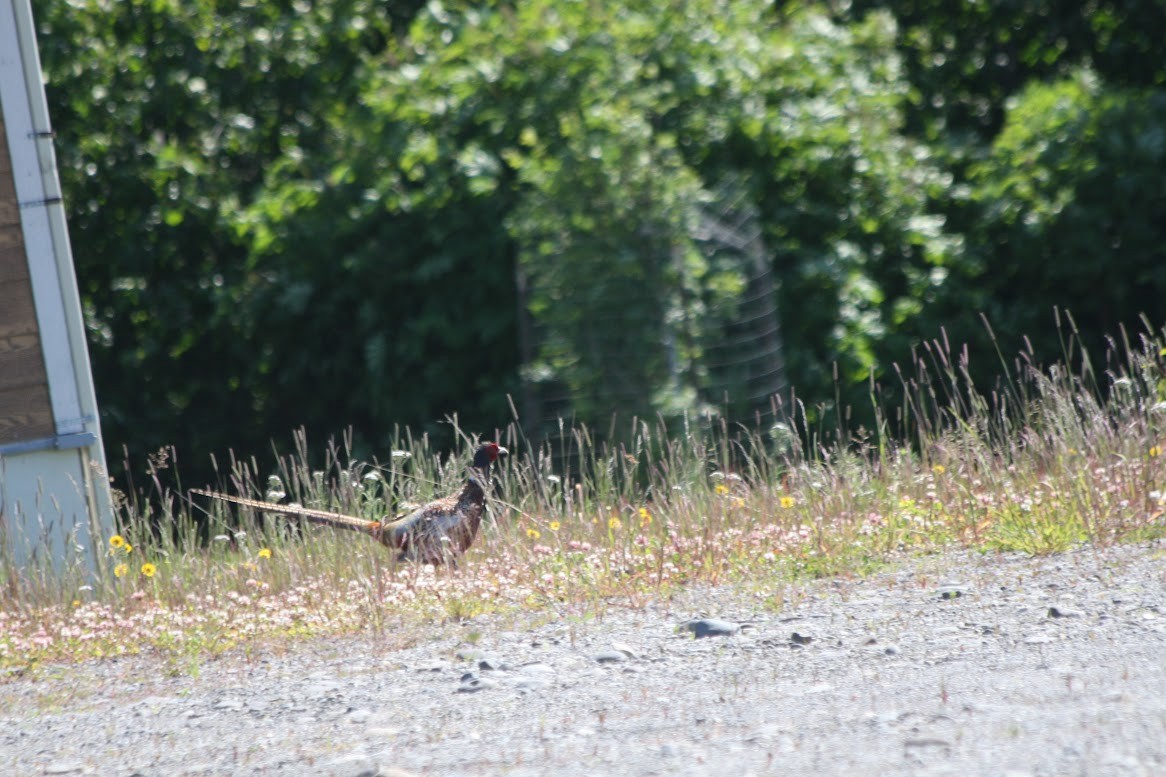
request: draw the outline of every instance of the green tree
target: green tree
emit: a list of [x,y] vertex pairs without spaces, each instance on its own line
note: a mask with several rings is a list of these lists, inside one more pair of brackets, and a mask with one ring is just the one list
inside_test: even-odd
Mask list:
[[35,9],[57,149],[106,440],[116,463],[124,446],[135,461],[163,445],[176,444],[197,459],[196,469],[207,470],[206,454],[234,446],[242,451],[262,450],[275,432],[264,412],[265,388],[251,380],[256,347],[245,336],[239,295],[247,283],[246,245],[240,238],[240,211],[261,192],[267,168],[278,159],[308,158],[329,141],[327,115],[343,107],[359,87],[353,78],[358,63],[387,46],[391,22],[382,5],[364,0],[222,4],[160,1],[38,0]]
[[[848,382],[884,365],[880,355],[888,332],[911,319],[941,280],[952,241],[925,206],[945,177],[927,161],[927,149],[899,135],[907,90],[892,47],[894,26],[884,14],[850,26],[835,25],[814,9],[781,18],[767,4],[689,0],[667,4],[558,2],[453,10],[431,4],[391,53],[393,66],[375,72],[357,110],[338,117],[328,177],[305,177],[297,165],[274,169],[268,195],[253,210],[253,273],[270,286],[254,333],[296,331],[287,317],[309,310],[365,309],[311,277],[327,245],[340,266],[382,293],[349,334],[372,355],[398,308],[387,278],[436,277],[449,268],[511,303],[503,288],[518,272],[539,342],[526,367],[526,377],[562,383],[585,419],[602,421],[612,410],[677,412],[696,401],[684,377],[701,368],[701,342],[712,314],[731,306],[743,287],[740,268],[709,261],[694,245],[694,221],[712,186],[726,174],[748,175],[780,279],[783,324],[795,343],[793,381],[821,394],[830,385],[832,360],[843,361]],[[412,388],[392,389],[425,369],[426,350],[402,344],[393,358],[375,365],[386,389],[359,393],[370,406],[380,402],[385,420],[409,404]],[[416,286],[405,286],[414,320],[448,328],[448,305],[419,301]]]
[[1081,71],[1071,78],[1050,84],[1035,84],[1024,90],[1009,110],[1005,127],[993,144],[990,156],[972,169],[973,202],[979,216],[975,231],[969,235],[968,274],[955,287],[974,289],[974,302],[999,328],[1015,337],[1029,334],[1039,355],[1050,358],[1060,355],[1059,339],[1051,326],[1053,306],[1071,310],[1086,346],[1101,353],[1105,335],[1116,335],[1121,325],[1140,331],[1139,316],[1144,314],[1161,324],[1161,301],[1166,293],[1166,227],[1161,216],[1166,206],[1166,90],[1106,87],[1092,71]]

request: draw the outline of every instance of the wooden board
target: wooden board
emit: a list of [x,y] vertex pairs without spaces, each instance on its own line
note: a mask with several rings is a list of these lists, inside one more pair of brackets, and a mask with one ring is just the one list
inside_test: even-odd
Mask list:
[[20,220],[20,211],[12,178],[12,172],[2,114],[0,114],[0,444],[34,440],[52,436],[54,431],[49,392]]

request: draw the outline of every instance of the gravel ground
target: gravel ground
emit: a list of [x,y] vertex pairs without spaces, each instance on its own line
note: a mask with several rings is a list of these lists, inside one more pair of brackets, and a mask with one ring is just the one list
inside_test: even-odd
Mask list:
[[1046,559],[960,553],[912,560],[867,579],[822,581],[759,592],[710,587],[636,608],[609,605],[599,617],[481,618],[409,637],[413,646],[393,648],[404,635],[315,641],[183,667],[151,656],[95,663],[0,680],[0,774],[201,775],[690,775],[803,774],[830,775],[1166,775],[1166,550],[1145,546],[1071,553]]

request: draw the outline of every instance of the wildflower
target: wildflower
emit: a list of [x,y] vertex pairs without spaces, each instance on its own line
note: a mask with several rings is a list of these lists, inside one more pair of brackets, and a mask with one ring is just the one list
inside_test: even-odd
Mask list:
[[113,572],[114,570],[115,577],[119,578],[123,577],[128,573],[129,569],[128,564],[122,563],[115,566]]
[[120,535],[115,534],[109,538],[109,544],[112,549],[117,550],[123,548],[126,544],[124,538]]
[[728,493],[729,489],[727,485],[722,483],[716,485],[714,490],[717,495],[724,495]]
[[122,547],[123,552],[127,554],[131,553],[134,547],[127,542]]
[[532,528],[528,528],[526,531],[527,536],[532,539],[537,539],[541,536],[539,530]]
[[780,506],[784,509],[788,509],[792,508],[795,504],[795,499],[791,496],[786,496],[780,497]]
[[148,562],[143,564],[141,568],[141,574],[148,578],[153,577],[156,572],[156,568],[154,564]]
[[1148,453],[1151,458],[1155,458],[1159,457],[1162,453],[1162,448],[1158,445],[1154,445],[1149,449]]
[[740,497],[734,497],[731,503],[733,507],[739,509],[743,507],[745,503],[744,499]]
[[272,557],[272,551],[267,548],[261,548],[258,552],[258,557],[262,559],[268,559]]
[[947,469],[943,465],[937,464],[932,467],[932,472],[936,475],[943,475]]
[[80,600],[73,600],[72,603],[72,607],[76,608],[80,606],[81,603]]
[[613,530],[617,530],[621,528],[622,523],[618,517],[613,516],[608,520],[608,525],[609,529]]
[[652,522],[652,516],[649,510],[645,507],[641,507],[638,512],[641,523],[641,525],[646,526]]
[[561,526],[559,521],[550,521],[549,526],[550,530],[555,531],[559,531]]

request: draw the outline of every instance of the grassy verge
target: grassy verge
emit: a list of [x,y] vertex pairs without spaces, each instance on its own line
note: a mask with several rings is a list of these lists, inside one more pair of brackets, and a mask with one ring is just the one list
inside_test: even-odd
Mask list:
[[[0,668],[158,651],[183,668],[222,651],[305,637],[382,630],[401,623],[461,619],[484,613],[529,610],[576,614],[600,608],[613,597],[634,602],[667,595],[683,585],[745,582],[780,606],[782,584],[800,577],[864,574],[895,554],[961,547],[1048,555],[1088,542],[1097,546],[1162,537],[1166,499],[1166,347],[1147,336],[1097,374],[1083,357],[1075,370],[1064,364],[1041,370],[1022,354],[1009,378],[990,393],[979,393],[959,360],[936,342],[924,348],[911,377],[900,376],[903,400],[888,412],[876,403],[877,429],[852,431],[810,421],[822,415],[795,404],[774,411],[787,421],[762,429],[732,429],[708,419],[669,430],[658,424],[632,422],[620,445],[597,444],[587,429],[566,429],[557,443],[533,447],[513,424],[498,435],[513,454],[498,474],[492,521],[459,570],[396,564],[371,540],[217,505],[195,505],[160,484],[166,455],[151,462],[155,499],[120,501],[120,533],[108,541],[108,570],[100,584],[80,585],[77,578],[0,565]],[[326,468],[312,471],[304,439],[274,474],[260,473],[254,463],[231,462],[228,488],[264,499],[286,494],[303,504],[377,518],[460,485],[471,440],[447,456],[406,435],[384,463],[352,462],[341,445],[329,447]]]

